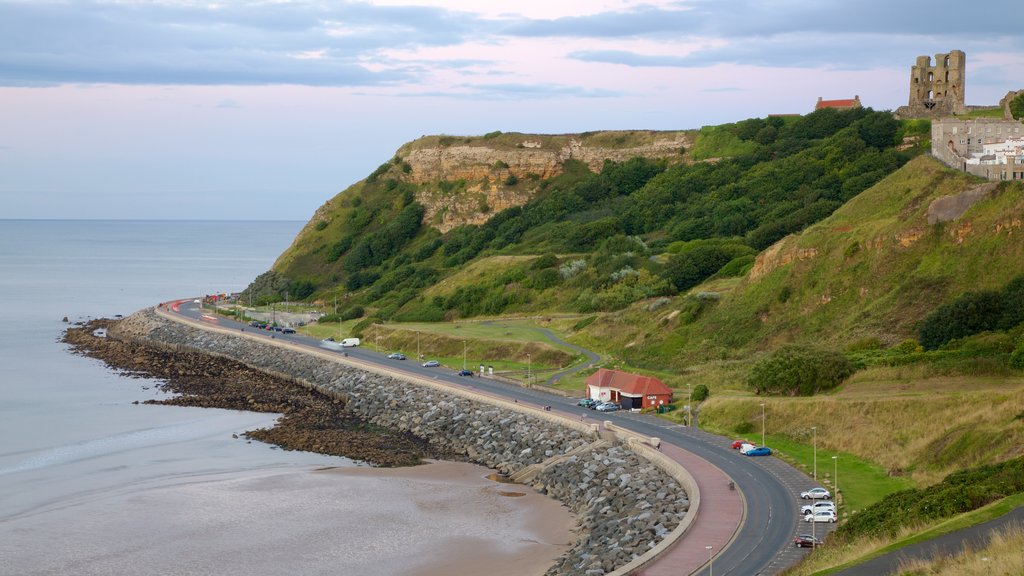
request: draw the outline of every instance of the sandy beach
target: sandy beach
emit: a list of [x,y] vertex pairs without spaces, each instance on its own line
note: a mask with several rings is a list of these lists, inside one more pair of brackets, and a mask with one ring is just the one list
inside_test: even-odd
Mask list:
[[64,503],[20,517],[0,546],[4,574],[26,575],[160,575],[357,574],[364,576],[437,576],[455,574],[521,575],[542,574],[573,540],[573,518],[561,504],[520,486],[489,481],[487,469],[466,463],[433,462],[417,467],[390,469],[364,467],[274,471],[180,478],[157,485],[138,486]]

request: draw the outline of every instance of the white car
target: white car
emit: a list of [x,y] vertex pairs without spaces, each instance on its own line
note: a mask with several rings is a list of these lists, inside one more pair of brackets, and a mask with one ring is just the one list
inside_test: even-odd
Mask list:
[[756,448],[756,445],[749,443],[742,443],[739,449],[740,453],[745,455],[746,453],[755,448]]
[[803,505],[801,508],[801,514],[805,515],[815,511],[821,510],[830,511],[834,514],[836,513],[836,508],[834,502],[830,501],[820,501],[812,504]]
[[803,499],[831,499],[831,495],[829,491],[822,487],[816,487],[806,491],[801,492],[800,497]]
[[817,523],[822,522],[831,523],[835,523],[837,518],[835,512],[822,510],[820,510],[810,513],[804,516],[804,522],[813,522]]

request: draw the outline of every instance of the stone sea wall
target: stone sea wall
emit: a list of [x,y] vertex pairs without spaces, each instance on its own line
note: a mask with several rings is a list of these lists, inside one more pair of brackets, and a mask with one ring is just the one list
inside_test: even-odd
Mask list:
[[281,376],[345,400],[347,410],[376,425],[409,432],[432,443],[441,444],[477,463],[509,475],[576,449],[576,453],[542,469],[531,481],[532,487],[566,504],[578,517],[580,539],[547,573],[553,575],[598,575],[612,573],[651,550],[681,523],[689,508],[688,496],[678,482],[662,469],[633,452],[628,446],[600,442],[587,449],[597,439],[589,428],[543,414],[534,415],[436,386],[423,385],[327,360],[314,353],[292,350],[221,331],[205,330],[163,318],[150,308],[124,319],[111,332],[111,336],[174,348],[183,347],[238,360],[257,369]]

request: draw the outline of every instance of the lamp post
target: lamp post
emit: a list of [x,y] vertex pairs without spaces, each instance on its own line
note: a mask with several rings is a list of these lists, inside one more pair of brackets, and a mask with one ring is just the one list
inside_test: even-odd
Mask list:
[[816,482],[817,477],[816,458],[816,427],[812,427],[813,437],[813,477]]
[[762,447],[766,445],[765,436],[765,404],[761,402],[760,406],[762,410],[762,441],[761,445]]
[[527,383],[527,387],[530,387],[532,380],[532,359],[531,354],[527,353],[528,361],[528,366]]
[[712,552],[714,546],[708,545],[704,547],[708,550],[709,558],[709,576],[713,576],[713,557]]
[[422,356],[420,350],[420,332],[416,330],[417,344],[417,359],[422,359]]
[[690,382],[687,382],[688,395],[687,412],[687,427],[692,426],[692,399],[691,386]]
[[465,340],[463,340],[464,349],[463,368],[464,372],[467,368],[467,344]]
[[834,473],[833,477],[834,489],[835,494],[834,497],[835,501],[838,502],[839,484],[838,483],[837,468],[838,456],[833,454],[832,458],[834,463]]

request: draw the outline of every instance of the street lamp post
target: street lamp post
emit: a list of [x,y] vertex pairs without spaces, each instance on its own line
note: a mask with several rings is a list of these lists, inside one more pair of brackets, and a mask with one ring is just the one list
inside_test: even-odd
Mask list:
[[816,456],[816,427],[812,427],[813,437],[813,477],[816,482],[817,477]]
[[761,446],[766,446],[765,435],[765,404],[761,402],[760,406],[762,410],[762,441]]
[[832,458],[834,463],[834,473],[833,477],[834,491],[835,492],[834,499],[838,502],[839,485],[838,482],[837,468],[838,456],[833,454]]
[[532,359],[531,354],[527,353],[528,361],[528,366],[527,383],[527,387],[530,387],[532,380]]
[[691,386],[690,382],[687,382],[688,395],[687,414],[687,427],[692,426],[692,399]]
[[418,331],[416,332],[417,340],[417,359],[421,359],[422,357],[420,350],[420,332]]
[[465,340],[463,340],[464,347],[463,370],[465,371],[467,368],[467,344]]
[[712,552],[714,546],[708,545],[704,547],[708,550],[709,558],[709,576],[713,576],[713,557]]

